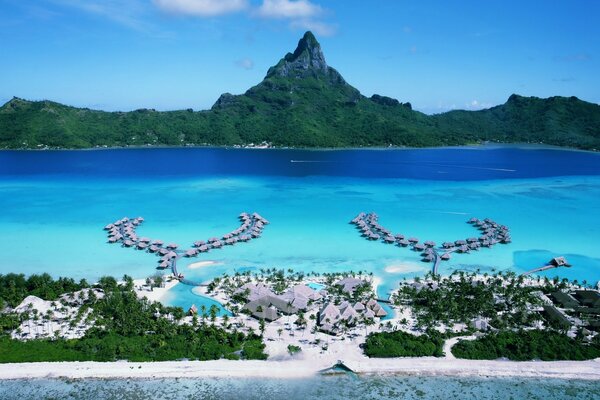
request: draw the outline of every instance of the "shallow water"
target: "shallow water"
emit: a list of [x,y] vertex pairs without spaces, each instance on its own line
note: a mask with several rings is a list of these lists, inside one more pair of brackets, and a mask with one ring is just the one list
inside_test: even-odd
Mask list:
[[118,399],[123,400],[154,399],[158,400],[169,399],[287,399],[388,399],[392,398],[413,399],[528,399],[532,400],[579,399],[597,399],[600,395],[598,382],[550,379],[463,378],[441,377],[383,376],[333,376],[293,380],[263,379],[160,379],[138,380],[29,380],[3,381],[0,387],[0,398],[7,400],[29,398],[35,393],[35,399]]
[[[364,240],[348,221],[361,211],[376,211],[382,224],[396,232],[440,242],[473,236],[475,229],[465,222],[471,217],[490,218],[510,227],[514,243],[451,258],[439,271],[510,269],[519,273],[542,265],[552,256],[566,255],[574,267],[546,272],[549,277],[557,275],[595,284],[600,278],[600,154],[542,149],[492,148],[456,148],[389,151],[310,151],[288,150],[259,151],[214,149],[161,149],[43,152],[0,152],[0,244],[5,251],[0,259],[0,272],[42,273],[94,280],[103,275],[146,277],[155,272],[156,256],[106,243],[105,225],[124,216],[143,216],[147,221],[138,229],[141,235],[187,246],[196,241],[228,232],[238,226],[237,214],[256,211],[271,221],[261,238],[179,262],[179,270],[192,280],[204,281],[222,273],[274,267],[323,272],[358,270],[372,272],[383,279],[378,295],[385,296],[402,278],[425,274],[432,266],[421,262],[418,254],[409,250]],[[206,301],[180,286],[166,297],[166,303],[186,307]],[[192,262],[214,260],[217,264],[192,270],[186,267]]]

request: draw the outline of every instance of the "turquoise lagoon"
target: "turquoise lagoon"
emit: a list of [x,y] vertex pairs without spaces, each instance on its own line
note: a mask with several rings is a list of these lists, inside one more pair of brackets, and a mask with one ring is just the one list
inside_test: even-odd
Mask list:
[[[407,249],[364,240],[348,221],[361,211],[377,211],[381,224],[395,232],[439,242],[473,236],[476,230],[465,222],[471,217],[491,218],[511,228],[513,243],[454,257],[439,270],[446,275],[456,269],[472,271],[512,270],[518,273],[543,265],[551,256],[566,255],[574,267],[546,272],[549,277],[559,276],[595,284],[600,280],[600,154],[560,150],[555,149],[471,148],[377,151],[337,151],[186,149],[162,149],[44,152],[0,152],[0,245],[4,249],[0,264],[0,272],[42,273],[94,280],[104,275],[146,277],[155,273],[156,256],[106,243],[105,225],[124,216],[143,216],[146,222],[138,229],[141,235],[189,246],[193,241],[221,235],[237,227],[240,211],[258,212],[271,222],[260,239],[180,261],[179,270],[192,280],[207,281],[220,274],[274,267],[306,271],[329,272],[350,270],[371,272],[382,279],[378,294],[385,297],[403,278],[424,275],[432,265],[420,262],[418,254]],[[165,297],[166,303],[188,307],[193,303],[210,305],[210,299],[199,297],[189,288],[179,286]],[[193,269],[188,265],[201,261],[214,261],[214,265]]]

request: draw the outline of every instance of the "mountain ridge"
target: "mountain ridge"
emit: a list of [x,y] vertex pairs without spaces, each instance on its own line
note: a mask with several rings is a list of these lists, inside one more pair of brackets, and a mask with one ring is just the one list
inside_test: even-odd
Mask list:
[[594,150],[600,149],[600,106],[571,97],[554,96],[546,99],[511,95],[505,103],[488,109],[475,111],[456,110],[430,116],[413,110],[411,104],[378,94],[367,97],[347,82],[337,70],[328,65],[319,42],[311,32],[306,32],[293,52],[287,54],[268,70],[263,80],[242,94],[223,93],[209,110],[195,112],[191,110],[161,111],[142,109],[126,112],[110,112],[72,107],[46,100],[33,102],[15,97],[0,107],[0,148],[85,148],[103,146],[154,145],[242,145],[265,142],[278,146],[297,147],[430,146],[461,145],[489,141],[508,143],[532,142]]

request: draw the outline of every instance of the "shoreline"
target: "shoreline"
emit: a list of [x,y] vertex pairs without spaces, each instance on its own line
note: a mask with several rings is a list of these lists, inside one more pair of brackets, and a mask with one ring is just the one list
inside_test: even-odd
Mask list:
[[421,147],[399,146],[344,147],[304,147],[282,146],[258,147],[260,146],[248,147],[233,145],[153,145],[111,146],[103,147],[71,148],[20,148],[16,149],[6,148],[0,148],[0,151],[31,152],[85,151],[131,150],[154,149],[207,149],[240,150],[277,151],[284,150],[307,151],[354,151],[358,150],[375,151],[383,151],[390,150],[394,151],[409,150],[439,150],[443,149],[486,150],[490,150],[506,148],[512,148],[526,150],[550,150],[582,152],[596,154],[600,153],[600,150],[591,150],[572,147],[554,145],[537,143],[522,143],[518,142],[510,143],[490,142],[492,143],[475,143],[459,145],[446,145]]
[[[171,378],[255,378],[300,379],[318,376],[321,370],[331,367],[330,363],[325,364],[323,360],[251,361],[212,360],[208,361],[124,362],[56,362],[0,364],[0,380],[39,379],[138,379]],[[469,360],[425,357],[416,358],[370,359],[343,362],[357,374],[365,376],[376,375],[468,377],[484,377],[505,378],[516,377],[533,379],[540,378],[572,379],[592,381],[600,381],[600,359],[584,361],[526,361],[522,362],[508,361]]]

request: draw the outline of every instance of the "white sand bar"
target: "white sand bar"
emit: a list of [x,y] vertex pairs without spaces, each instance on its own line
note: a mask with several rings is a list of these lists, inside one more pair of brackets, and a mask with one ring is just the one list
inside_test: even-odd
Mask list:
[[[313,376],[323,369],[332,365],[324,365],[322,360],[311,362],[307,360],[273,361],[240,361],[219,360],[215,361],[186,361],[141,363],[119,362],[68,362],[44,363],[0,364],[0,379],[65,378],[189,378],[214,377],[240,377],[303,378]],[[529,362],[453,360],[425,357],[419,358],[370,359],[347,361],[346,365],[358,373],[375,374],[419,375],[426,376],[537,377],[571,379],[600,380],[600,359],[585,361]]]

